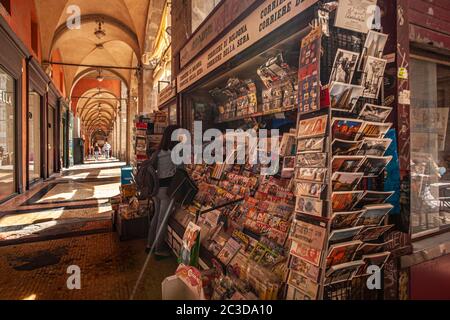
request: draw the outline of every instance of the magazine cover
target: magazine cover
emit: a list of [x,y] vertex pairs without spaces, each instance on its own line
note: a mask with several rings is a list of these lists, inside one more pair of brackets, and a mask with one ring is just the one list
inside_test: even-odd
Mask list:
[[357,102],[362,95],[365,87],[338,82],[333,82],[331,85],[330,92],[331,108],[337,110],[341,110],[345,111],[352,112]]
[[369,56],[366,63],[364,71],[362,80],[362,84],[364,88],[362,93],[363,97],[371,99],[378,99],[380,90],[383,83],[385,69],[387,64],[387,60]]
[[366,103],[360,113],[359,116],[360,119],[367,121],[382,123],[385,122],[391,113],[393,109],[392,107],[388,107],[375,105],[374,104]]
[[383,204],[387,202],[391,196],[395,193],[394,191],[390,192],[370,191],[366,191],[361,197],[355,205],[355,208],[363,208],[363,207],[368,205]]
[[378,240],[384,233],[388,231],[394,227],[394,225],[388,225],[384,226],[378,226],[368,227],[363,230],[358,234],[356,239],[360,240],[364,242],[373,241]]
[[325,168],[296,168],[295,171],[295,179],[298,180],[314,181],[315,182],[324,183],[324,181],[326,177],[327,169]]
[[383,138],[392,126],[392,123],[388,123],[368,122],[364,122],[363,126],[361,128],[359,135],[359,139],[366,138]]
[[295,256],[291,256],[289,265],[289,269],[290,269],[301,274],[306,277],[314,281],[318,281],[319,277],[319,269],[318,267],[299,258]]
[[364,159],[364,156],[335,156],[332,160],[332,171],[335,172],[356,172]]
[[295,287],[300,290],[306,293],[308,296],[315,297],[317,296],[319,286],[318,285],[318,284],[310,279],[299,273],[291,270],[290,275],[288,280],[288,284]]
[[332,177],[332,181],[333,191],[352,191],[356,189],[360,182],[363,177],[362,173],[337,172],[335,172]]
[[297,155],[297,166],[299,167],[314,168],[322,168],[327,166],[327,153],[304,153]]
[[332,232],[329,238],[329,242],[332,244],[340,242],[355,240],[362,240],[360,239],[355,239],[356,236],[360,233],[363,228],[362,226],[356,226],[358,227],[354,227],[346,229],[336,230],[332,231]]
[[382,157],[393,141],[390,139],[381,139],[367,138],[363,140],[360,148],[357,152],[358,155],[367,156],[378,156]]
[[363,124],[362,120],[342,118],[334,118],[332,124],[332,128],[333,138],[335,139],[352,141],[356,140],[357,137]]
[[298,139],[314,137],[325,135],[327,129],[328,119],[328,115],[323,115],[325,116],[321,116],[313,118],[300,120],[298,126],[298,130],[297,137]]
[[236,277],[240,279],[244,279],[245,276],[247,271],[248,265],[248,257],[239,252],[240,253],[236,254],[234,258],[233,258],[228,266],[228,270],[230,270]]
[[315,198],[310,198],[302,196],[300,196],[296,198],[296,202],[295,211],[297,212],[321,217],[322,216],[323,206],[323,201]]
[[300,182],[296,182],[295,185],[295,196],[305,196],[317,198],[320,198],[322,193],[326,187],[326,185],[315,183]]
[[362,141],[350,141],[346,140],[334,139],[332,143],[332,152],[333,156],[350,156],[357,155],[357,154],[361,148],[362,144]]
[[372,14],[373,14],[370,8],[376,6],[378,0],[340,0],[339,3],[336,15],[335,24],[336,27],[350,30],[362,33],[368,33],[369,29],[368,21],[369,21]]
[[201,228],[197,225],[192,222],[190,222],[186,229],[183,237],[181,250],[180,254],[179,263],[188,266],[196,266],[198,263],[198,259],[200,243],[200,234]]
[[350,211],[353,207],[357,200],[361,195],[364,192],[360,191],[347,191],[343,192],[333,192],[332,196],[332,200],[333,212],[341,212]]
[[337,82],[350,84],[352,81],[354,73],[356,69],[358,60],[360,55],[358,52],[354,52],[341,49],[338,49],[333,66],[332,72],[330,78],[330,84],[333,82]]
[[326,276],[325,285],[333,284],[345,281],[351,281],[355,276],[360,268],[364,265],[364,261],[358,260],[360,261],[353,261],[338,265],[333,266],[327,271]]
[[355,226],[357,221],[359,218],[364,212],[363,210],[359,210],[361,211],[340,212],[333,214],[331,229],[333,230],[350,228]]
[[366,38],[366,40],[358,69],[358,70],[363,71],[366,65],[367,59],[370,56],[378,58],[382,58],[384,50],[386,44],[388,39],[388,35],[372,30],[370,30]]
[[335,265],[346,263],[352,261],[355,254],[358,249],[362,244],[362,242],[358,240],[342,243],[331,246],[328,252],[327,261],[327,269]]
[[241,244],[234,239],[230,238],[220,252],[218,256],[218,258],[224,265],[228,265],[235,255],[237,254],[241,247]]
[[392,159],[392,156],[385,157],[381,157],[367,156],[363,162],[360,167],[359,172],[363,172],[365,177],[376,177],[380,175],[385,169]]
[[385,204],[381,205],[368,205],[364,207],[365,212],[362,214],[358,220],[356,225],[363,226],[377,225],[377,226],[381,224],[386,216],[393,208],[394,207],[390,204]]
[[319,137],[321,138],[299,139],[297,145],[297,151],[298,153],[311,152],[322,152],[324,149],[324,144],[327,138],[323,137]]

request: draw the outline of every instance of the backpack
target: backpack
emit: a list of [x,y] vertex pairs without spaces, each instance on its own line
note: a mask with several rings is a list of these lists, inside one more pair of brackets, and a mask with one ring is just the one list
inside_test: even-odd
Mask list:
[[138,170],[135,180],[136,185],[140,194],[141,198],[148,199],[152,198],[158,194],[159,186],[159,181],[156,170],[157,166],[158,158],[158,152],[154,152],[150,159],[143,162]]

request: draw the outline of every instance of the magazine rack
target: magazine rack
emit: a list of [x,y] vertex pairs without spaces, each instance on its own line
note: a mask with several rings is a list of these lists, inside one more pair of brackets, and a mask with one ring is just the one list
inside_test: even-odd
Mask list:
[[[380,130],[389,126],[384,119],[378,123],[364,119],[361,113],[366,104],[379,105],[384,101],[382,87],[377,99],[360,97],[351,111],[331,109],[331,105],[327,105],[323,96],[331,93],[322,86],[320,109],[306,112],[300,100],[300,111],[298,117],[298,138],[297,163],[295,178],[297,203],[309,203],[311,207],[321,208],[319,214],[300,210],[296,205],[296,223],[300,224],[298,230],[291,228],[292,248],[291,246],[290,279],[293,273],[305,283],[312,283],[301,288],[297,285],[302,281],[288,282],[288,299],[317,299],[321,300],[378,299],[383,290],[368,290],[367,285],[367,266],[379,265],[381,270],[391,254],[384,250],[383,235],[392,226],[385,226],[389,206],[386,202],[391,194],[383,191],[383,179],[384,169],[393,157],[383,157],[386,150],[376,157],[372,155],[373,149],[362,149],[363,140],[378,132],[374,139],[378,141],[383,140],[385,133]],[[367,38],[364,34],[334,27],[334,13],[330,13],[328,35],[321,33],[322,52],[318,68],[322,85],[328,84],[332,73],[338,49],[362,53]],[[360,145],[360,149],[351,149],[347,156],[354,161],[353,166],[344,165],[334,166],[335,156],[340,155],[333,147],[333,140],[341,134],[351,139],[346,142]],[[356,67],[351,84],[360,85],[363,77],[367,76]],[[342,173],[362,177],[354,181],[339,180]],[[292,260],[301,259],[300,267],[292,267]],[[345,123],[362,122],[359,128]],[[384,80],[382,75],[373,85],[377,86]],[[363,125],[371,130],[378,127],[379,131],[363,131]],[[341,127],[337,118],[344,118],[344,123]],[[373,224],[375,215],[379,213],[377,224]],[[359,201],[366,206],[360,208],[356,205]],[[319,255],[313,262],[312,253]],[[386,212],[376,212],[381,206]],[[324,119],[328,122],[321,130]],[[335,172],[340,173],[332,181]],[[341,168],[351,169],[341,172]],[[355,155],[360,161],[358,165],[356,160]],[[309,219],[317,222],[308,223]],[[369,121],[374,127],[370,128]]]

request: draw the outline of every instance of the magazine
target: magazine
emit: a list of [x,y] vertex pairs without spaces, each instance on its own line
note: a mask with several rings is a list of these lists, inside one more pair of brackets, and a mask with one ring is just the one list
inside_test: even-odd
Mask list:
[[318,267],[299,258],[295,256],[291,256],[289,265],[289,269],[290,269],[301,274],[306,277],[314,281],[318,281],[319,275],[319,269]]
[[362,244],[362,242],[358,240],[337,244],[331,246],[328,252],[327,260],[327,264],[326,268],[328,269],[332,266],[341,264],[346,263],[352,261],[355,254],[358,249]]
[[319,287],[317,283],[308,278],[300,273],[291,270],[288,281],[288,284],[295,287],[300,290],[306,293],[308,296],[315,297],[317,296],[318,290]]
[[314,181],[315,182],[323,183],[326,177],[327,169],[325,168],[296,168],[295,171],[295,179],[298,180]]
[[314,137],[325,135],[327,127],[328,121],[328,115],[318,117],[300,120],[298,126],[298,130],[297,137],[298,139]]
[[362,120],[342,118],[334,118],[332,122],[332,131],[334,139],[354,141],[357,137],[363,124]]
[[363,191],[346,191],[344,192],[333,192],[332,195],[332,200],[333,212],[341,212],[350,211],[353,207],[357,200],[361,195]]
[[335,139],[332,143],[332,152],[333,156],[349,156],[356,155],[359,151],[360,150],[362,145],[362,141],[351,141],[345,140]]
[[352,191],[356,189],[360,182],[363,177],[362,173],[337,172],[336,172],[332,175],[332,179],[333,191]]
[[299,241],[293,240],[291,246],[290,250],[290,254],[297,257],[318,267],[320,266],[320,260],[322,253],[322,249],[318,248],[314,248],[307,244]]
[[323,246],[326,235],[326,228],[299,220],[294,220],[291,227],[290,232],[290,238],[298,242],[304,243],[312,247],[317,248],[322,248]]
[[200,241],[200,234],[201,228],[197,225],[192,222],[190,222],[187,227],[183,236],[181,249],[180,256],[180,263],[188,266],[191,265],[195,266],[197,264],[199,251]]
[[365,87],[350,84],[337,82],[333,82],[331,85],[330,92],[331,108],[337,110],[342,110],[352,112],[357,102],[363,93]]
[[332,72],[330,78],[330,84],[333,82],[337,82],[350,84],[352,81],[354,73],[356,69],[358,60],[360,55],[358,52],[354,52],[341,49],[338,49],[333,66]]
[[322,137],[318,138],[316,138],[302,139],[298,140],[297,148],[297,152],[299,153],[308,152],[322,152],[324,149],[324,145],[326,138]]
[[364,173],[364,177],[378,177],[385,169],[392,159],[392,156],[385,157],[381,157],[367,156],[361,165],[360,169],[358,171]]
[[357,235],[356,239],[360,240],[364,242],[373,241],[377,240],[385,233],[394,227],[394,225],[387,225],[385,226],[378,226],[368,227],[363,230]]
[[371,99],[378,99],[380,90],[383,83],[385,69],[387,64],[387,60],[369,56],[366,63],[364,70],[362,81],[363,88],[363,97]]
[[359,239],[355,239],[356,236],[360,233],[363,228],[362,226],[356,226],[358,227],[354,227],[346,229],[336,230],[332,231],[330,236],[329,239],[330,244],[332,244],[346,241],[357,240],[361,240]]
[[333,266],[327,271],[326,276],[325,285],[333,284],[345,281],[351,281],[364,263],[364,262],[360,260],[358,261],[353,261],[338,265]]
[[321,217],[322,215],[323,205],[323,201],[315,198],[310,198],[302,196],[300,196],[296,198],[296,202],[295,211],[297,212]]
[[356,172],[364,159],[364,156],[335,156],[332,160],[332,172]]
[[367,156],[384,156],[384,155],[386,151],[389,147],[391,145],[392,141],[391,139],[381,139],[367,138],[362,141],[362,143],[360,149],[357,153],[358,155]]
[[363,210],[359,210],[361,211],[340,212],[336,213],[333,215],[331,228],[333,230],[341,229],[350,228],[355,226],[357,221],[359,218],[364,212]]
[[368,21],[370,21],[373,14],[373,10],[368,9],[375,7],[377,3],[377,0],[340,0],[339,3],[336,15],[335,24],[336,27],[350,30],[365,34],[369,32],[369,26]]
[[230,270],[236,277],[240,279],[244,279],[248,266],[248,257],[239,252],[233,258],[228,266],[228,270]]
[[322,168],[327,166],[327,153],[305,153],[297,155],[297,166],[299,167],[314,168]]
[[393,208],[394,207],[390,204],[384,204],[380,205],[368,205],[364,207],[365,212],[361,215],[356,224],[357,225],[361,226],[380,225],[384,220],[386,216]]
[[384,123],[392,112],[393,108],[391,107],[380,106],[368,103],[366,103],[360,113],[359,116],[360,119],[367,121],[382,123]]
[[241,244],[234,239],[230,238],[220,252],[218,256],[218,258],[224,265],[228,265],[236,254],[237,254],[241,247]]
[[368,191],[366,191],[361,197],[356,204],[354,208],[362,208],[367,205],[382,204],[386,203],[387,200],[395,193],[394,191],[390,192]]
[[379,138],[377,139],[383,138],[392,126],[392,123],[388,123],[368,122],[364,122],[363,126],[361,128],[358,139],[367,138]]
[[295,185],[295,196],[305,196],[317,198],[321,198],[320,197],[326,186],[326,185],[314,183],[300,182],[296,182]]

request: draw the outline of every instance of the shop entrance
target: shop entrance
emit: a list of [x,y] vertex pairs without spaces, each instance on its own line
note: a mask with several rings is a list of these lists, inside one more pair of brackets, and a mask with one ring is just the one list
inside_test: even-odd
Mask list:
[[49,176],[55,173],[55,115],[56,113],[54,108],[53,107],[49,107],[48,112],[48,170]]

